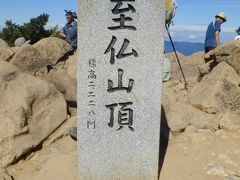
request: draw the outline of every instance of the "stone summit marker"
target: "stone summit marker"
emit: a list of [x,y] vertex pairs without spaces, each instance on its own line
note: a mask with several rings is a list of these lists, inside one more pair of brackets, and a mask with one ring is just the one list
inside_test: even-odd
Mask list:
[[163,44],[165,24],[165,1],[159,0],[79,0],[79,30],[78,51],[79,55],[78,72],[78,136],[79,174],[81,180],[154,180],[158,179],[158,169],[160,134],[161,92],[163,51]]

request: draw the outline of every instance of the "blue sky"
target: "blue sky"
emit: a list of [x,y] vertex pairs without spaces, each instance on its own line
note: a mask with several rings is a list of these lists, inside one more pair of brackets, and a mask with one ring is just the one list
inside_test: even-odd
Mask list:
[[183,41],[200,42],[204,42],[205,32],[208,24],[214,20],[215,15],[222,11],[226,12],[228,21],[222,25],[221,42],[227,41],[233,39],[236,35],[235,31],[238,26],[240,26],[240,0],[177,0],[178,6],[177,13],[174,19],[174,26],[171,27],[173,38],[176,41]]
[[[233,39],[235,35],[235,30],[240,24],[240,0],[177,0],[178,6],[176,17],[174,19],[174,26],[171,27],[171,31],[173,36],[174,41],[182,41],[199,42],[203,42],[207,26],[210,22],[214,20],[214,17],[218,12],[223,11],[227,13],[228,17],[228,23],[223,24],[222,28],[221,39],[222,42]],[[1,15],[0,18],[0,28],[6,20],[11,20],[16,23],[21,24],[25,22],[28,22],[31,17],[35,17],[42,13],[48,13],[50,16],[48,26],[53,26],[58,25],[63,26],[65,23],[64,9],[70,9],[77,10],[77,0],[5,0],[7,1],[2,0],[0,8]]]
[[64,10],[67,9],[77,10],[77,0],[5,0],[1,0],[0,13],[1,13],[0,20],[0,26],[4,25],[6,20],[13,20],[11,21],[18,23],[16,24],[21,24],[25,22],[28,22],[31,17],[35,17],[43,13],[46,13],[50,15],[48,26],[62,25],[66,23]]

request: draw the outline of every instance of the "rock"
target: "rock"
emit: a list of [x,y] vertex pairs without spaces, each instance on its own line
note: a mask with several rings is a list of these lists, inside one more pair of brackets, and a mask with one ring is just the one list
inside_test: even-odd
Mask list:
[[225,175],[224,180],[239,180],[239,178],[234,176],[226,176]]
[[30,42],[30,40],[26,41],[27,40],[23,37],[20,37],[16,39],[14,43],[15,47],[20,47],[25,44],[29,44]]
[[215,165],[217,166],[214,166],[207,171],[207,174],[216,175],[220,175],[224,176],[227,175],[223,168],[221,166]]
[[195,108],[194,108],[190,105],[184,104],[180,102],[174,102],[176,103],[170,105],[170,109],[165,109],[166,116],[169,127],[174,136],[184,131],[186,127],[191,126],[195,127],[197,129],[204,129],[217,130],[218,128],[219,123],[218,119],[213,116],[203,112]]
[[2,39],[0,39],[0,46],[5,47],[9,47],[8,43]]
[[77,143],[68,136],[59,139],[55,143],[45,147],[39,151],[30,159],[28,161],[24,161],[8,168],[8,172],[17,180],[78,180],[77,155]]
[[[170,52],[172,53],[166,53],[165,56],[170,59],[173,61],[171,62],[177,62],[176,56],[174,52]],[[186,57],[186,56],[179,52],[177,52],[177,54],[180,60],[181,59],[185,59]]]
[[56,132],[52,135],[43,143],[43,147],[49,146],[50,145],[54,143],[64,137],[69,135],[69,129],[72,127],[76,127],[77,125],[77,116],[73,116],[75,117],[72,117],[65,122]]
[[164,83],[163,86],[162,104],[165,112],[166,118],[167,123],[173,135],[177,135],[185,130],[188,126],[192,126],[197,129],[207,129],[214,130],[218,129],[219,124],[219,120],[214,116],[216,115],[211,115],[199,110],[199,109],[195,108],[188,104],[188,99],[187,101],[188,94],[187,90],[179,89],[179,83],[175,83],[170,81],[171,82]]
[[77,103],[77,80],[71,77],[64,69],[59,69],[61,70],[54,71],[54,70],[49,73],[46,79],[54,85],[64,96],[66,101],[71,102]]
[[23,73],[17,68],[9,63],[2,61],[0,63],[0,122],[0,167],[4,167],[17,161],[21,157],[35,148],[54,131],[66,120],[67,116],[66,107],[66,103],[61,93],[58,92],[54,86],[47,82],[36,78],[27,74]]
[[202,51],[198,52],[197,52],[189,56],[187,56],[188,59],[196,64],[203,64],[204,62],[204,57],[205,53]]
[[227,113],[224,114],[220,116],[222,117],[218,118],[220,119],[220,129],[221,129],[232,132],[234,131],[238,131],[240,128],[240,120],[239,115],[235,115]]
[[236,166],[238,165],[227,155],[222,153],[218,153],[217,155],[217,159],[220,161],[222,161],[222,163],[227,164],[231,164],[232,166],[232,164]]
[[66,61],[66,65],[64,69],[66,69],[67,72],[72,78],[77,79],[77,54],[75,53],[74,55],[70,56],[69,57]]
[[47,67],[48,63],[47,59],[43,58],[41,54],[35,48],[28,44],[24,44],[23,46],[19,48],[19,49],[10,62],[11,63],[20,69],[24,72],[25,72],[32,75],[45,76],[47,73]]
[[240,112],[240,88],[239,86],[240,82],[240,78],[232,67],[225,62],[222,62],[213,69],[211,73],[203,77],[202,81],[193,88],[189,96],[189,100],[192,105],[197,108],[208,113],[216,114],[220,112],[222,113],[229,112],[239,114]]
[[15,55],[17,52],[20,48],[21,47],[10,47],[11,49],[14,53]]
[[5,169],[4,169],[0,167],[0,179],[3,180],[14,180],[13,177],[8,174]]
[[52,66],[56,65],[59,61],[64,60],[65,60],[71,51],[71,48],[69,44],[65,41],[61,39],[53,37],[48,37],[50,38],[45,38],[39,41],[32,46],[41,53],[42,57],[48,61]]
[[[198,68],[198,64],[199,65],[203,63],[203,52],[199,52],[189,56],[185,56],[180,53],[178,53],[178,56],[183,70],[186,78],[190,78],[199,76]],[[181,73],[179,65],[177,61],[174,53],[169,53],[165,56],[172,60],[171,62],[172,64],[172,79],[174,80],[183,78],[182,77],[182,73]]]
[[[191,114],[190,115],[188,111],[186,113],[186,108],[188,108],[188,106],[184,104],[179,103],[175,103],[173,108],[173,106],[171,106],[171,111],[170,109],[168,110],[165,109],[166,116],[168,124],[169,127],[173,135],[177,135],[182,132],[183,132],[186,127],[189,126],[190,122]],[[182,111],[182,109],[183,107],[184,111]],[[183,113],[185,114],[180,114]]]
[[205,55],[205,59],[207,60],[211,60],[216,59],[217,62],[225,61],[226,62],[234,68],[239,75],[240,73],[240,41],[233,41],[225,43],[223,45],[218,47],[212,51],[211,51]]
[[8,61],[13,57],[14,53],[8,45],[4,40],[0,39],[0,61]]

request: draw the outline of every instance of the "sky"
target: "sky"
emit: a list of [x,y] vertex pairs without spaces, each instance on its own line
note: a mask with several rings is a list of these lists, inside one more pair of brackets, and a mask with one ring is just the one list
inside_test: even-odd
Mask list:
[[222,25],[221,40],[222,43],[226,41],[232,40],[236,35],[235,31],[240,25],[240,0],[177,0],[178,7],[174,21],[174,26],[171,27],[171,31],[174,41],[200,42],[204,42],[206,30],[209,23],[213,21],[216,14],[223,10],[227,15],[227,22]]
[[[236,35],[235,31],[238,26],[240,26],[240,0],[177,0],[178,7],[174,21],[174,26],[171,26],[171,31],[172,37],[174,41],[200,42],[204,42],[205,32],[208,24],[214,20],[215,15],[222,11],[226,12],[228,17],[228,22],[222,25],[221,42],[227,41],[233,39]],[[66,22],[65,18],[64,9],[70,9],[77,10],[77,0],[5,0],[1,0],[0,13],[1,11],[0,22],[0,27],[2,27],[6,20],[11,20],[17,24],[21,24],[25,22],[28,22],[31,17],[35,17],[43,13],[48,13],[50,16],[49,22],[46,26],[51,27],[56,25],[63,26]]]
[[31,17],[36,17],[42,13],[46,13],[50,15],[49,22],[46,26],[52,26],[50,27],[57,25],[62,26],[66,23],[64,10],[67,9],[77,10],[77,0],[5,0],[1,0],[0,13],[1,14],[0,19],[0,26],[4,25],[6,20],[11,20],[17,24],[21,24],[29,21]]

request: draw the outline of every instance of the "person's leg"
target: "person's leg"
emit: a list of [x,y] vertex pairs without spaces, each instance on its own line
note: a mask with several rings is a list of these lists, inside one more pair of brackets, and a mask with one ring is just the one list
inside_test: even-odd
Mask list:
[[[205,54],[206,54],[210,51],[215,49],[215,47],[205,47]],[[207,62],[211,61],[213,60],[208,60],[204,59],[205,63],[209,63]]]
[[209,52],[208,47],[205,47],[205,54],[207,54]]
[[212,50],[216,48],[214,47],[205,47],[205,53],[207,53]]

